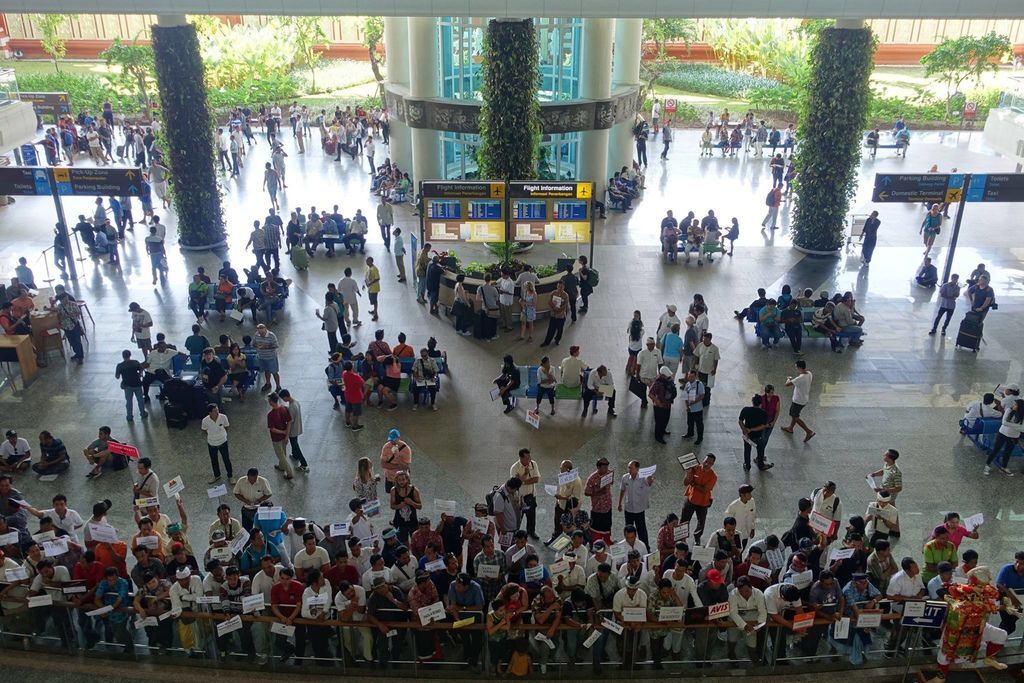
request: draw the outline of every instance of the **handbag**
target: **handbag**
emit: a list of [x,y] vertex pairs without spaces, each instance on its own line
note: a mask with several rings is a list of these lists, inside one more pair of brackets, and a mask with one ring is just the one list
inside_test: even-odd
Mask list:
[[646,400],[648,387],[636,376],[631,376],[629,380],[629,386],[628,388],[629,392],[635,395],[643,401]]

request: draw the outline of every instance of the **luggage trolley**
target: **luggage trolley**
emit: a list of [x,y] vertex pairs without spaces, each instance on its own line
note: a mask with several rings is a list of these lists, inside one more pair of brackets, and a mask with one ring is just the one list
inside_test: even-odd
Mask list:
[[847,251],[853,244],[853,240],[856,236],[859,242],[863,240],[864,227],[867,219],[869,218],[869,214],[852,214],[850,217],[850,232],[846,242]]

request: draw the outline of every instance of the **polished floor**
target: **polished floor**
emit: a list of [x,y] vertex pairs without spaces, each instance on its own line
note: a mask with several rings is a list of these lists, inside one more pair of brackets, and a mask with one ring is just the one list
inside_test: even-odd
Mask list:
[[[673,414],[669,447],[653,442],[652,415],[625,391],[626,327],[634,309],[641,310],[650,334],[667,303],[685,306],[698,291],[710,305],[711,329],[723,356],[700,452],[717,454],[719,481],[709,527],[746,480],[754,484],[758,508],[757,535],[785,530],[794,516],[796,499],[834,478],[847,515],[863,513],[870,498],[863,475],[878,467],[885,448],[900,449],[905,491],[899,500],[905,528],[896,553],[920,556],[920,543],[947,510],[986,515],[977,547],[985,564],[1008,562],[1024,538],[1020,462],[1010,464],[1018,477],[982,476],[983,454],[956,432],[963,405],[1001,383],[1021,381],[1024,276],[1017,205],[969,205],[954,266],[963,275],[982,260],[992,269],[1000,310],[988,319],[981,353],[954,350],[953,339],[926,336],[935,310],[934,292],[913,287],[912,276],[923,254],[917,233],[923,209],[913,205],[879,206],[883,222],[874,262],[863,268],[856,248],[833,260],[808,258],[791,248],[788,215],[773,234],[758,231],[770,182],[766,159],[698,159],[696,133],[680,133],[666,163],[655,159],[647,171],[647,191],[630,214],[611,213],[596,229],[595,263],[602,275],[589,312],[567,331],[561,346],[546,349],[557,363],[575,343],[591,365],[608,364],[619,388],[618,418],[579,417],[579,404],[564,402],[534,430],[525,420],[525,405],[506,417],[487,394],[505,352],[521,363],[536,363],[546,351],[506,333],[494,344],[457,336],[452,326],[416,304],[412,285],[396,283],[396,268],[374,228],[375,203],[365,160],[333,162],[314,147],[300,156],[290,140],[283,208],[338,205],[346,216],[359,209],[372,218],[368,253],[376,257],[384,276],[380,326],[392,344],[402,331],[417,348],[433,335],[448,355],[452,372],[444,381],[437,412],[413,412],[405,399],[397,412],[368,411],[365,431],[351,433],[331,408],[324,381],[327,341],[314,315],[326,286],[349,264],[361,276],[360,259],[316,257],[308,271],[296,272],[287,261],[281,269],[295,284],[276,331],[282,343],[282,382],[303,405],[305,432],[300,441],[313,470],[288,483],[271,469],[275,461],[265,427],[266,403],[258,398],[226,404],[236,473],[254,464],[266,473],[285,512],[327,523],[344,519],[358,457],[376,457],[389,429],[397,426],[414,449],[413,482],[422,490],[426,515],[436,517],[433,499],[458,500],[466,511],[507,474],[519,447],[530,447],[546,483],[554,483],[559,460],[571,457],[585,474],[599,456],[607,456],[619,474],[630,459],[660,466],[648,522],[653,534],[664,515],[682,507],[682,478],[675,457],[689,450],[679,409]],[[152,313],[158,330],[181,345],[194,321],[185,304],[189,274],[200,264],[215,273],[220,259],[215,253],[187,254],[172,248],[170,282],[153,286],[138,230],[122,248],[122,271],[90,260],[80,261],[81,277],[70,284],[92,311],[85,364],[68,366],[56,355],[27,389],[19,381],[0,390],[0,429],[14,428],[30,439],[43,428],[63,439],[75,457],[71,471],[53,483],[22,474],[15,483],[30,502],[41,507],[59,490],[84,514],[102,497],[114,500],[110,522],[130,535],[129,477],[113,472],[89,482],[80,452],[102,424],[152,458],[162,480],[182,476],[193,541],[200,547],[217,503],[205,494],[210,472],[203,434],[194,422],[187,431],[168,431],[158,405],[147,419],[126,423],[122,393],[113,374],[122,349],[131,347],[128,303],[135,300]],[[732,311],[752,300],[759,285],[776,294],[786,282],[795,288],[855,291],[868,333],[864,347],[836,355],[823,340],[806,342],[806,361],[815,378],[806,418],[818,434],[808,445],[776,430],[767,449],[774,470],[744,474],[737,413],[766,382],[782,387],[795,359],[785,348],[762,352],[749,326],[732,320]],[[742,227],[735,254],[703,267],[665,264],[658,251],[658,224],[666,209],[702,214],[711,207],[726,220],[736,215]],[[854,211],[870,212],[870,179],[876,171],[923,172],[933,164],[962,171],[1011,171],[1012,163],[986,152],[978,134],[918,134],[908,159],[865,159]],[[20,255],[28,258],[40,281],[47,276],[39,252],[49,245],[54,211],[49,199],[22,198],[0,211],[0,272],[8,276]],[[259,185],[268,147],[263,141],[251,151],[241,178],[226,182],[224,202],[231,258],[236,267],[250,261],[243,250],[251,223],[270,206]],[[205,335],[254,333],[210,318]],[[66,200],[68,217],[91,213],[91,197]],[[551,527],[551,498],[540,494],[538,527]],[[367,321],[355,335],[361,349],[372,339],[374,325]],[[402,208],[397,225],[415,231],[418,219]],[[459,247],[463,260],[484,260],[483,250]],[[936,254],[944,259],[948,229]],[[158,212],[172,228],[174,213]],[[785,411],[791,393],[782,389]]]

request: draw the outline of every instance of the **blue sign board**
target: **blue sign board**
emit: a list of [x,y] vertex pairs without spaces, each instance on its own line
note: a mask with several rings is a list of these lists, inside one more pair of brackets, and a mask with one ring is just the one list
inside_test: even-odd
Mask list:
[[937,629],[942,629],[948,608],[948,604],[944,602],[928,601],[926,602],[910,602],[904,603],[904,611],[901,622],[902,626]]
[[50,196],[51,192],[47,168],[13,167],[0,167],[0,194],[20,196]]
[[971,185],[967,194],[967,201],[980,202],[1024,202],[1024,174],[1020,173],[1010,174],[973,174],[971,180]]

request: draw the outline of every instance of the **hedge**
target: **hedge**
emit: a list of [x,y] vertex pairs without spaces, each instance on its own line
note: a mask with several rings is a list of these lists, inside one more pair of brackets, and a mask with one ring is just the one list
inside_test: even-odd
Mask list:
[[768,90],[780,87],[782,85],[779,81],[730,70],[708,64],[696,63],[692,64],[681,64],[678,68],[661,75],[657,81],[658,85],[674,88],[683,91],[729,98],[745,99],[751,91],[757,89]]

